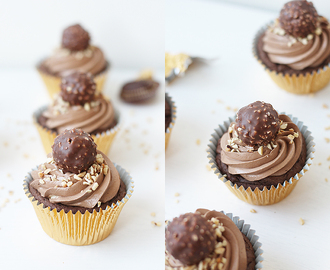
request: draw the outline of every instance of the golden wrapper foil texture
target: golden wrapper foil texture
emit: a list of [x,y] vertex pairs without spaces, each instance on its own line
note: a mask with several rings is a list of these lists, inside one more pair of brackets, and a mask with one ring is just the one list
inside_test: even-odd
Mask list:
[[131,176],[122,168],[118,165],[114,164],[119,173],[121,179],[126,185],[126,196],[120,201],[110,207],[109,206],[104,210],[100,209],[97,213],[96,209],[91,214],[88,210],[84,213],[77,212],[73,215],[72,211],[65,213],[63,209],[58,213],[56,209],[50,210],[50,207],[45,207],[43,203],[39,203],[31,194],[29,190],[29,183],[33,180],[30,173],[26,177],[23,185],[25,193],[31,202],[33,206],[39,221],[43,229],[50,237],[59,242],[64,244],[80,246],[94,244],[103,240],[109,236],[115,225],[121,211],[126,203],[132,195],[134,188],[134,183],[131,179]]
[[222,174],[219,169],[216,162],[216,150],[218,141],[222,136],[228,130],[230,123],[235,122],[235,116],[224,122],[224,124],[215,129],[215,133],[212,134],[212,138],[208,147],[208,156],[211,167],[220,180],[224,182],[227,188],[241,200],[250,204],[257,205],[271,205],[279,202],[288,196],[292,191],[300,179],[311,166],[315,150],[314,148],[315,144],[311,135],[311,133],[303,123],[296,118],[293,118],[292,115],[288,115],[294,124],[296,124],[304,137],[306,144],[307,150],[306,163],[302,170],[293,177],[287,180],[283,184],[279,184],[276,186],[272,186],[268,190],[265,186],[263,190],[257,188],[253,191],[250,187],[246,189],[242,186],[238,187],[235,183],[235,185]]
[[[119,119],[120,121],[119,113],[115,110],[116,115],[117,125],[114,127],[104,132],[96,134],[96,135],[93,134],[91,135],[95,142],[97,146],[97,149],[101,151],[106,154],[109,152],[110,148],[115,137],[120,128],[120,124]],[[46,110],[47,106],[44,106],[34,113],[33,117],[34,123],[37,129],[41,139],[44,148],[46,153],[48,154],[48,153],[52,152],[52,148],[51,148],[54,142],[54,140],[57,136],[56,132],[55,132],[44,127],[38,123],[38,119],[43,111]]]

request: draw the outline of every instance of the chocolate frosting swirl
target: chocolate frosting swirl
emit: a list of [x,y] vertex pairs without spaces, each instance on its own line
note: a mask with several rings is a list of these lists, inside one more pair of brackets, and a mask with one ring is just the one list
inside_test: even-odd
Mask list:
[[307,38],[301,39],[297,39],[285,33],[280,27],[277,21],[265,33],[263,40],[264,44],[263,49],[268,55],[269,58],[273,63],[286,65],[295,70],[302,70],[308,67],[316,67],[322,64],[330,54],[330,30],[328,27],[328,23],[321,23],[321,27],[317,29],[315,34],[308,35]]
[[42,64],[52,75],[59,76],[63,77],[71,74],[75,71],[78,71],[95,75],[99,73],[104,70],[107,64],[105,57],[102,51],[98,47],[94,46],[90,46],[90,47],[83,51],[71,51],[64,48],[60,48],[55,50],[54,54],[45,60]]
[[[78,206],[88,208],[94,208],[99,202],[104,203],[111,200],[118,192],[120,184],[120,179],[119,174],[114,165],[106,155],[97,150],[97,153],[102,155],[104,162],[109,167],[107,174],[99,173],[94,183],[98,184],[97,188],[93,190],[93,185],[88,185],[84,184],[84,180],[78,180],[76,175],[70,172],[64,173],[52,162],[39,165],[38,170],[35,170],[31,173],[33,180],[30,185],[40,193],[44,197],[49,198],[50,203],[61,203],[68,206]],[[62,183],[65,178],[67,182],[71,182],[70,186],[63,187]],[[49,173],[40,173],[45,171],[49,169]],[[47,156],[52,159],[51,153]]]
[[71,106],[68,102],[65,102],[59,97],[55,100],[53,104],[46,109],[42,114],[47,120],[45,125],[50,129],[55,129],[59,133],[63,132],[65,129],[78,128],[83,130],[88,133],[91,133],[96,130],[101,129],[106,129],[111,123],[115,121],[115,112],[111,102],[108,100],[106,100],[100,93],[93,102],[85,104],[84,106],[78,105]]
[[[274,141],[266,147],[262,146],[258,147],[252,147],[244,145],[238,138],[236,132],[226,132],[222,137],[217,152],[221,152],[221,158],[222,162],[228,165],[229,174],[239,174],[249,181],[256,181],[271,176],[277,176],[285,174],[296,162],[301,154],[303,143],[302,135],[299,129],[291,120],[287,115],[279,115],[280,120],[282,121],[281,128]],[[233,148],[229,147],[233,142],[237,147]]]
[[[216,218],[224,228],[221,234],[221,237],[218,237],[222,243],[227,243],[222,246],[226,249],[223,254],[219,256],[219,254],[214,254],[211,256],[216,256],[223,265],[221,269],[228,270],[242,270],[247,269],[247,257],[245,244],[243,236],[241,232],[232,220],[224,214],[220,212],[215,211],[211,211],[204,209],[198,209],[195,211],[202,214],[206,219],[211,220],[212,218]],[[169,265],[165,265],[165,270],[192,269],[198,269],[199,264],[197,264],[195,268],[189,268],[194,266],[185,266],[179,261],[172,257],[170,254],[166,253],[166,260]]]

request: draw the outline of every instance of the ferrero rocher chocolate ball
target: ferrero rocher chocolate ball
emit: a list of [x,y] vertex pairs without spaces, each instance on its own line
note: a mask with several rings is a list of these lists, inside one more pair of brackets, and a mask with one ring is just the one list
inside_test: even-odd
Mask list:
[[79,51],[87,49],[89,45],[90,38],[89,33],[85,30],[78,24],[70,26],[63,31],[62,40],[62,47],[68,49],[72,51]]
[[236,120],[235,129],[238,134],[239,139],[241,139],[243,143],[250,146],[259,145],[266,145],[275,139],[280,127],[280,122],[278,114],[274,109],[271,104],[259,101],[257,101],[240,109],[237,114]]
[[211,224],[199,213],[188,213],[176,218],[168,225],[165,235],[167,251],[175,258],[186,265],[192,265],[198,263],[214,251],[216,243],[216,234]]
[[93,76],[89,73],[74,72],[74,73],[61,79],[61,92],[60,94],[63,100],[68,102],[72,105],[83,105],[87,102],[93,101],[96,89],[96,85],[93,79]]
[[279,21],[281,26],[286,32],[288,34],[298,38],[298,37],[303,38],[309,34],[313,34],[317,28],[318,16],[317,12],[314,7],[312,3],[304,0],[302,1],[293,1],[286,3],[280,13]]
[[96,150],[96,145],[92,137],[81,129],[72,129],[70,130],[66,130],[55,138],[54,143],[52,147],[52,154],[56,165],[60,169],[65,173],[67,172],[76,173],[76,174],[86,170],[95,162],[97,153]]

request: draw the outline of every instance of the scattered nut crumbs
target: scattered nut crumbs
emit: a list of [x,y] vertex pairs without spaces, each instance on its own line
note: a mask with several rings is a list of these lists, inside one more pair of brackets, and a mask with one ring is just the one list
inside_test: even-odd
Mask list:
[[3,145],[6,147],[9,145],[8,142],[4,142]]
[[328,109],[328,105],[326,104],[324,104],[322,105],[324,109]]
[[330,130],[330,126],[326,127],[325,126],[325,130]]
[[207,170],[210,171],[212,170],[210,166],[211,165],[206,165]]
[[326,143],[329,143],[330,142],[330,138],[325,138]]
[[177,197],[181,195],[177,192],[173,195],[176,197]]
[[14,193],[14,191],[9,191],[9,194],[11,197]]
[[320,166],[323,164],[320,162],[317,164]]
[[151,223],[156,226],[160,227],[162,225],[161,222],[156,222],[152,221]]
[[150,152],[148,150],[144,150],[144,154],[146,155]]
[[197,145],[200,145],[201,142],[200,139],[197,139],[196,142]]
[[155,211],[154,213],[153,211],[151,214],[152,217],[155,217],[156,215]]
[[301,225],[304,225],[305,224],[305,220],[301,218],[300,217],[299,221]]
[[330,161],[330,155],[327,159],[327,161]]
[[328,182],[328,180],[329,179],[325,178],[325,182]]
[[229,106],[226,107],[227,110],[231,110],[231,107]]
[[250,212],[252,213],[256,213],[258,212],[254,209],[251,209]]

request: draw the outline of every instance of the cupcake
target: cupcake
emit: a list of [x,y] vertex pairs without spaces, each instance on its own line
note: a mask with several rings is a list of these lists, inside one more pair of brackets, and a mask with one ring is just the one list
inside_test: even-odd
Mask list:
[[110,100],[106,99],[101,93],[96,93],[96,86],[93,77],[90,73],[82,73],[77,71],[62,79],[60,87],[61,91],[59,95],[54,100],[51,105],[40,108],[34,115],[34,122],[38,130],[43,143],[44,148],[47,153],[51,152],[51,147],[57,135],[67,129],[76,128],[81,128],[86,132],[91,134],[97,144],[99,149],[105,153],[107,153],[118,130],[118,116],[115,111]]
[[237,114],[236,119],[231,118],[216,129],[208,151],[211,165],[220,179],[224,181],[226,185],[237,197],[246,202],[258,205],[265,205],[277,203],[289,195],[299,180],[309,168],[312,163],[314,148],[313,138],[307,128],[303,123],[294,118],[289,115],[284,114],[278,114],[270,104],[257,101],[240,109]]
[[176,118],[176,107],[173,102],[171,97],[166,93],[165,94],[165,149],[167,148],[172,130],[174,126]]
[[51,97],[60,91],[59,84],[60,86],[61,78],[71,74],[75,71],[90,73],[94,76],[97,87],[97,91],[101,92],[105,81],[107,72],[109,68],[109,64],[100,48],[90,45],[90,34],[78,24],[66,28],[63,32],[61,47],[55,50],[53,54],[49,57],[40,62],[37,66],[37,69],[43,80]]
[[262,64],[267,72],[278,86],[290,92],[298,94],[306,94],[318,91],[326,86],[330,79],[330,27],[327,19],[319,15],[311,2],[303,1],[292,1],[285,4],[281,11],[278,19],[261,29],[257,34],[254,40],[253,48],[253,52],[258,61]]
[[223,212],[211,211],[204,209],[197,209],[196,213],[188,213],[175,218],[168,224],[165,234],[166,249],[165,254],[165,270],[209,270],[213,269],[244,270],[253,270],[262,268],[261,262],[263,259],[261,255],[263,251],[260,249],[261,245],[258,241],[259,237],[255,235],[255,231],[250,229],[250,225],[244,224],[244,220],[239,220],[239,217],[235,217],[231,214],[224,214]]
[[29,173],[24,181],[24,190],[32,204],[43,229],[52,238],[61,243],[73,245],[87,245],[96,243],[106,238],[111,232],[124,205],[132,194],[133,188],[131,178],[127,172],[119,166],[112,163],[106,155],[98,150],[92,137],[80,129],[70,129],[57,136],[52,147],[52,153],[49,154],[46,162],[40,165]]

